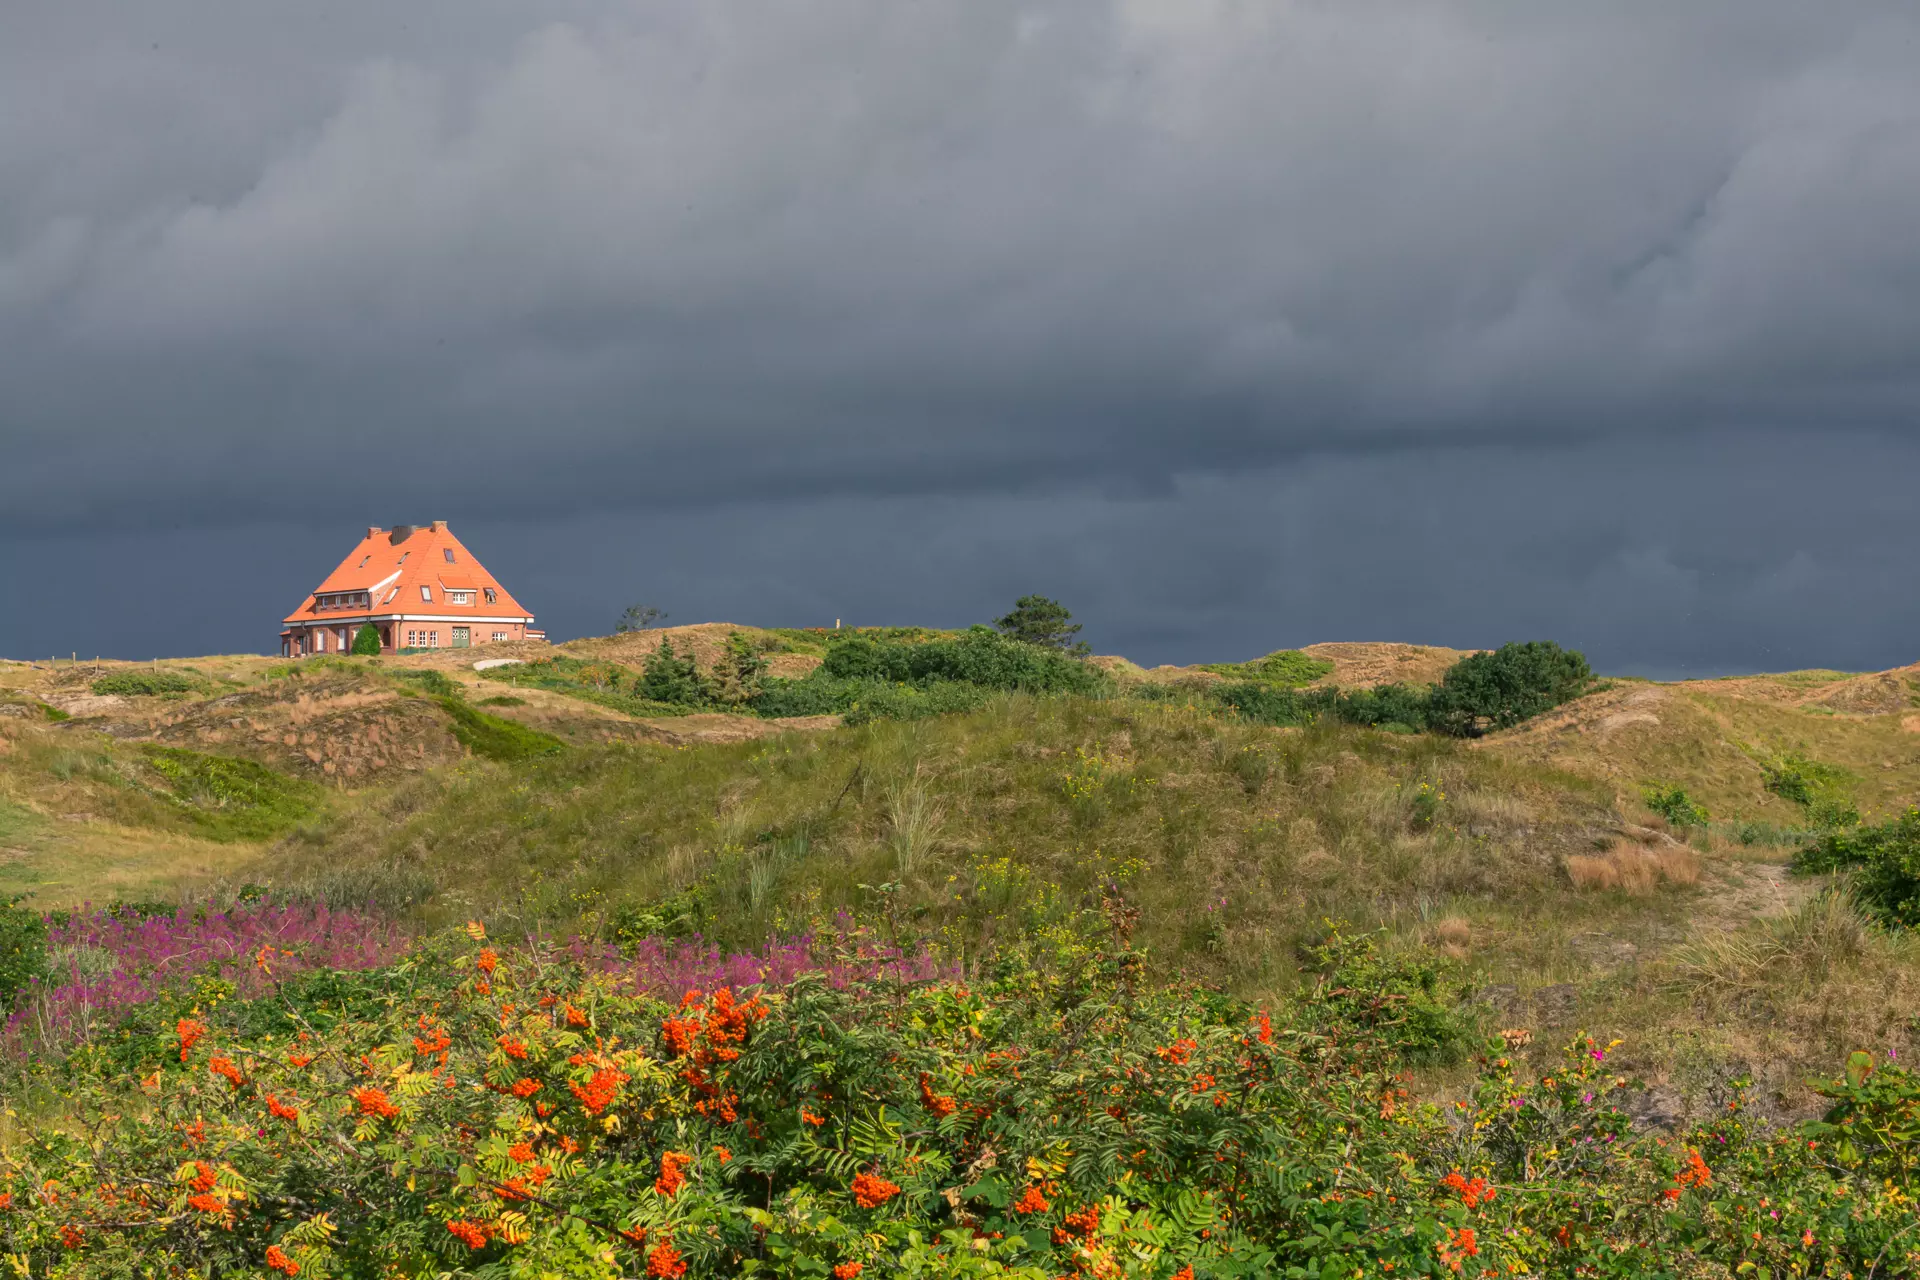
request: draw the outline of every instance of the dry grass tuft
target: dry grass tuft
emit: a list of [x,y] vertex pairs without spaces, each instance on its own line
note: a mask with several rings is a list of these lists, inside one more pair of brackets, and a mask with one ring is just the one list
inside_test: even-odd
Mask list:
[[1632,896],[1650,895],[1661,882],[1678,888],[1697,884],[1701,875],[1700,859],[1694,851],[1684,846],[1670,845],[1648,848],[1629,838],[1622,838],[1602,856],[1576,855],[1566,858],[1568,877],[1576,888],[1584,890],[1621,890]]
[[1861,958],[1876,942],[1854,899],[1842,890],[1816,896],[1789,913],[1757,921],[1746,930],[1703,930],[1674,952],[1670,961],[1676,983],[1693,991],[1747,991],[1784,975],[1818,979]]
[[1431,939],[1434,945],[1444,953],[1455,958],[1465,958],[1469,953],[1472,940],[1472,927],[1465,918],[1455,915],[1446,917],[1436,922],[1431,931]]

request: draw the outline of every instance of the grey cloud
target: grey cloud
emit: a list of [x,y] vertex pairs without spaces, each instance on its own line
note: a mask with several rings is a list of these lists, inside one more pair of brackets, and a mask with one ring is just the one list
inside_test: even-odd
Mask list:
[[[1874,551],[1814,536],[1774,546],[1726,480],[1769,492],[1806,479],[1794,447],[1903,462],[1920,395],[1920,80],[1912,75],[1920,18],[1910,5],[1704,0],[1696,5],[1068,0],[1063,3],[707,0],[288,4],[70,1],[9,16],[0,84],[0,540],[208,537],[465,512],[540,545],[542,521],[602,521],[610,539],[668,537],[758,504],[830,527],[847,511],[918,539],[923,562],[850,544],[850,573],[918,572],[975,604],[1014,589],[1038,539],[1059,579],[1111,604],[1124,634],[1171,654],[1206,626],[1262,635],[1297,608],[1358,627],[1394,621],[1358,606],[1376,580],[1454,638],[1483,640],[1461,600],[1485,597],[1481,621],[1610,629],[1646,601],[1743,617],[1880,573]],[[1443,547],[1479,520],[1526,522],[1531,534],[1443,591],[1393,562],[1396,537]],[[852,588],[820,563],[762,583],[770,598],[822,609]],[[1596,486],[1621,454],[1649,473],[1605,482],[1712,508],[1691,522]],[[1907,527],[1902,495],[1849,511],[1864,538]],[[1659,662],[1742,650],[1731,621],[1709,640],[1674,639]],[[1394,499],[1365,520],[1315,486]],[[1344,566],[1323,582],[1300,558]]]

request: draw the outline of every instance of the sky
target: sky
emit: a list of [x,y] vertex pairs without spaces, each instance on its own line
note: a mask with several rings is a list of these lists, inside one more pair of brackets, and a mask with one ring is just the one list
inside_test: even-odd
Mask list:
[[1229,660],[1327,639],[1471,645],[1554,638],[1609,672],[1663,677],[1813,666],[1874,670],[1920,659],[1920,8],[1907,1],[1631,0],[1048,0],[331,0],[326,6],[266,0],[0,0],[0,655],[141,657],[275,650],[282,618],[370,526],[444,519],[557,638],[607,632],[628,603],[653,603],[677,622],[962,625],[995,617],[1028,591],[1065,601],[1096,648],[1151,663]]

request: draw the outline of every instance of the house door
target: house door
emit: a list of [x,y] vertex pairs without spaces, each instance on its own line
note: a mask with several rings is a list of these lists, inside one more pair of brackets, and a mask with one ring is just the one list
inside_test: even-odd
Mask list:
[[462,626],[455,626],[452,630],[452,646],[457,648],[462,647],[469,647],[470,641],[470,632],[468,627]]

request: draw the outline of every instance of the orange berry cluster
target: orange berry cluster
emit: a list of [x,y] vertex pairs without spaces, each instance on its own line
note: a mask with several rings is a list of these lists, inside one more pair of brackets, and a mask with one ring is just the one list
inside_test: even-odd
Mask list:
[[399,1115],[399,1109],[392,1104],[384,1091],[375,1087],[368,1086],[353,1090],[351,1095],[361,1114],[384,1118],[392,1118]]
[[206,1024],[190,1018],[180,1018],[176,1024],[176,1034],[178,1038],[179,1061],[188,1061],[193,1046],[208,1033],[209,1029]]
[[879,1176],[863,1172],[856,1175],[852,1183],[856,1201],[862,1208],[878,1208],[899,1194],[901,1189],[898,1185]]
[[669,1151],[661,1155],[660,1172],[654,1185],[657,1193],[666,1197],[673,1197],[686,1182],[684,1168],[692,1162],[693,1158],[689,1153]]
[[1470,1210],[1495,1199],[1498,1192],[1483,1177],[1477,1176],[1468,1181],[1457,1169],[1442,1179],[1442,1184],[1458,1193],[1462,1201]]

